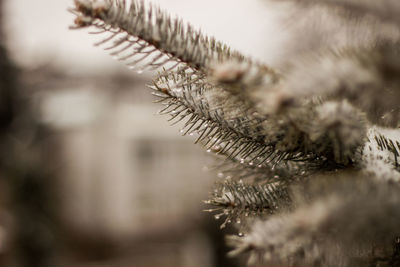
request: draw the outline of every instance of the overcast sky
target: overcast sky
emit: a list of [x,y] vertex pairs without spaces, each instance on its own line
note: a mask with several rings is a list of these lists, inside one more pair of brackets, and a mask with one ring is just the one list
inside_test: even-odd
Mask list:
[[[11,48],[18,62],[24,64],[32,64],[55,60],[60,65],[79,71],[98,71],[105,68],[123,68],[122,64],[113,60],[102,49],[92,47],[95,40],[94,36],[87,34],[87,30],[69,30],[68,27],[74,19],[73,15],[67,12],[67,8],[72,6],[73,0],[6,0],[7,30]],[[150,2],[158,4],[170,13],[175,14],[199,28],[208,35],[212,35],[244,53],[271,62],[277,57],[283,36],[276,20],[277,12],[267,7],[264,0],[154,0]]]

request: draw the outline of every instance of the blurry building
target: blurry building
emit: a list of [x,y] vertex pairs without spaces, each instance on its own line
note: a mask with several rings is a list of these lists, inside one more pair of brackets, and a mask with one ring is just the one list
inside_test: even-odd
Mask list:
[[206,165],[213,161],[202,148],[193,144],[194,138],[189,136],[181,137],[179,125],[171,127],[167,121],[168,117],[155,114],[163,106],[151,102],[155,99],[145,84],[152,82],[145,76],[139,76],[129,72],[95,76],[71,77],[48,66],[44,66],[24,73],[24,77],[32,94],[32,99],[40,113],[42,122],[53,129],[53,138],[56,142],[61,159],[51,162],[59,175],[61,208],[63,223],[71,234],[72,256],[68,256],[75,266],[125,266],[215,266],[213,251],[218,244],[213,244],[205,232],[203,216],[212,217],[202,212],[201,200],[207,198],[208,192],[214,179],[213,173],[204,171]]

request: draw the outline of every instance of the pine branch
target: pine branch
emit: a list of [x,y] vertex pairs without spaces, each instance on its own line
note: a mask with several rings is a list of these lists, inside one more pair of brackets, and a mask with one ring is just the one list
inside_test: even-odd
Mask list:
[[329,51],[317,56],[310,57],[300,60],[294,64],[292,71],[287,74],[282,86],[285,90],[286,99],[292,103],[299,103],[311,97],[321,97],[324,99],[345,99],[367,114],[368,120],[372,123],[384,126],[397,127],[399,123],[400,111],[397,100],[400,98],[400,60],[400,46],[396,43],[385,42],[376,45],[372,48],[364,49],[349,49],[341,51]]
[[[383,247],[389,244],[394,237],[399,234],[398,223],[400,216],[398,205],[400,193],[398,186],[394,186],[383,183],[364,183],[345,182],[340,185],[330,186],[329,191],[315,192],[318,197],[312,199],[312,203],[299,208],[292,213],[275,215],[265,221],[256,222],[249,233],[243,237],[231,236],[228,241],[235,249],[229,254],[233,256],[246,252],[251,252],[250,263],[256,263],[260,258],[271,264],[292,266],[290,262],[294,262],[296,266],[339,266],[348,266],[352,257],[360,257],[360,251],[370,251],[373,246],[379,245]],[[333,253],[339,257],[331,257]],[[337,251],[331,251],[335,246]],[[340,258],[342,263],[337,262]]]
[[[111,48],[128,42],[128,47],[138,45],[133,53],[120,59],[125,60],[139,53],[145,53],[142,57],[127,64],[132,65],[138,64],[154,52],[165,55],[179,63],[185,63],[176,75],[165,75],[156,81],[165,84],[157,86],[161,88],[166,84],[172,90],[182,90],[187,95],[173,96],[174,100],[167,104],[167,112],[174,113],[172,117],[182,119],[190,115],[187,125],[186,131],[199,131],[200,135],[197,141],[205,142],[209,149],[223,145],[221,152],[232,158],[238,157],[249,164],[260,165],[272,160],[278,163],[283,160],[313,160],[320,156],[346,165],[353,160],[353,150],[359,143],[352,144],[348,147],[338,147],[336,143],[344,144],[346,140],[329,140],[324,131],[328,134],[328,129],[320,129],[321,134],[315,134],[315,125],[308,127],[303,118],[318,120],[319,113],[315,111],[315,103],[308,102],[292,109],[286,114],[266,115],[263,108],[271,106],[264,101],[267,97],[260,97],[264,91],[275,87],[280,77],[267,67],[253,63],[236,52],[232,53],[220,43],[203,36],[198,32],[176,20],[172,22],[168,15],[152,7],[146,8],[142,2],[133,1],[128,10],[125,1],[112,0],[104,2],[76,0],[77,27],[94,26],[113,35],[99,43],[108,42],[119,35],[124,34]],[[223,70],[213,70],[214,63],[223,61],[246,65],[245,71],[233,77],[241,77],[235,80],[223,79]],[[150,65],[162,66],[153,60]],[[191,96],[195,91],[202,97]],[[287,101],[278,101],[280,106]],[[237,90],[244,87],[243,93]],[[212,77],[207,77],[210,70]],[[132,36],[137,38],[132,42]],[[217,77],[216,84],[212,82]],[[255,99],[261,99],[258,103]],[[232,74],[231,70],[226,73]],[[228,81],[232,82],[227,86]]]
[[[77,16],[74,28],[93,26],[100,31],[96,33],[110,33],[109,37],[96,44],[112,43],[106,50],[116,50],[110,54],[125,62],[135,57],[136,59],[127,63],[128,66],[135,66],[147,59],[145,66],[151,69],[159,68],[170,62],[176,62],[170,69],[177,66],[199,70],[208,70],[212,64],[229,59],[251,62],[237,51],[233,51],[226,45],[216,40],[212,37],[204,36],[199,30],[195,30],[191,25],[185,24],[178,18],[173,19],[163,11],[151,5],[145,5],[143,1],[135,0],[128,7],[125,0],[107,0],[103,1],[87,0],[75,0],[75,8],[71,10]],[[130,52],[121,56],[126,50]]]
[[180,121],[187,119],[186,123],[181,131],[184,134],[191,134],[198,133],[199,136],[196,141],[204,144],[207,150],[212,151],[225,156],[230,159],[235,159],[243,163],[262,167],[271,164],[275,165],[284,160],[302,160],[306,159],[302,153],[298,151],[280,151],[276,149],[276,141],[268,142],[268,137],[264,136],[267,130],[263,126],[265,118],[259,116],[255,113],[251,111],[251,107],[238,96],[196,77],[189,75],[183,70],[176,73],[166,74],[162,74],[154,83],[153,89],[157,91],[156,96],[160,97],[160,100],[166,107],[159,113],[164,114],[171,114],[171,120]]
[[323,162],[318,162],[298,161],[290,160],[288,161],[284,160],[278,163],[271,162],[264,165],[256,165],[244,164],[236,159],[227,160],[223,157],[221,157],[221,163],[215,165],[210,168],[218,171],[218,177],[234,181],[244,180],[247,183],[254,183],[261,184],[274,183],[278,181],[283,184],[288,185],[305,177],[318,170],[322,166]]
[[211,212],[220,212],[214,216],[217,220],[222,216],[226,216],[225,221],[220,225],[221,229],[227,227],[225,226],[233,220],[238,224],[240,224],[250,216],[254,217],[261,216],[265,214],[270,214],[282,209],[290,204],[290,199],[286,186],[280,186],[278,182],[265,185],[261,185],[245,184],[241,181],[237,182],[232,182],[226,181],[218,185],[210,199],[204,202],[207,204],[217,207],[216,208],[205,210]]
[[400,3],[396,0],[382,0],[378,2],[373,0],[315,0],[292,0],[297,3],[311,5],[319,4],[342,8],[344,11],[349,12],[362,16],[371,15],[376,17],[383,21],[396,24],[396,25],[400,26],[400,19],[398,15],[400,12]]
[[364,144],[365,126],[362,114],[352,107],[347,102],[318,104],[314,102],[307,103],[302,106],[292,108],[289,112],[272,116],[265,116],[253,111],[252,103],[245,102],[241,96],[194,76],[183,71],[174,74],[162,74],[155,82],[154,89],[158,91],[162,101],[166,106],[161,113],[168,113],[172,115],[171,119],[182,120],[189,118],[184,127],[183,134],[198,132],[199,136],[196,142],[203,142],[209,151],[214,151],[233,159],[237,158],[243,163],[262,167],[270,163],[274,166],[283,160],[302,160],[318,162],[321,158],[343,164],[348,164],[356,160],[356,150]]

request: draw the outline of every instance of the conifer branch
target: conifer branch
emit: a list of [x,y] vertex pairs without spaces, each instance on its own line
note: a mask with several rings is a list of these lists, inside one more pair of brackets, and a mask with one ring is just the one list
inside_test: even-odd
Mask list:
[[317,104],[310,102],[299,107],[294,108],[286,114],[277,114],[273,116],[264,116],[253,110],[253,106],[238,95],[210,83],[203,79],[188,75],[184,70],[170,74],[162,74],[155,82],[154,88],[166,106],[162,113],[170,113],[174,119],[179,121],[189,117],[185,125],[184,134],[192,132],[199,132],[199,137],[197,141],[205,142],[207,149],[214,151],[233,159],[238,158],[243,163],[259,166],[264,166],[271,161],[273,166],[284,160],[297,160],[318,161],[322,157],[328,160],[344,164],[348,164],[355,161],[356,151],[364,143],[365,129],[363,115],[346,102]]
[[[107,33],[111,35],[97,44],[101,45],[107,43],[112,43],[106,50],[115,50],[112,55],[123,61],[127,61],[129,66],[134,66],[146,60],[150,61],[144,65],[151,69],[159,68],[170,62],[176,62],[169,70],[179,65],[182,68],[189,68],[206,71],[215,62],[221,62],[228,59],[251,62],[237,51],[233,51],[226,45],[216,40],[212,37],[204,36],[199,30],[195,30],[191,25],[185,24],[178,18],[173,19],[162,10],[150,5],[146,5],[143,1],[135,0],[128,7],[125,0],[106,0],[102,1],[90,0],[75,0],[75,8],[71,10],[77,16],[74,28],[81,28],[91,26],[99,29],[99,33]],[[127,54],[120,55],[128,51],[132,51]],[[134,58],[136,60],[128,61]]]
[[306,58],[293,63],[293,70],[286,75],[286,79],[282,82],[282,86],[285,90],[285,94],[287,101],[298,105],[303,101],[312,97],[320,97],[327,100],[340,100],[344,99],[367,114],[368,120],[372,123],[384,126],[396,127],[399,125],[400,113],[400,109],[397,101],[400,97],[400,46],[395,43],[385,42],[377,45],[373,48],[363,49],[348,49],[344,51],[330,51],[326,52],[321,55]]
[[[319,193],[317,198],[312,199],[311,204],[306,205],[289,214],[277,214],[265,221],[259,221],[254,224],[251,231],[243,237],[233,236],[229,237],[228,241],[235,249],[229,254],[233,256],[246,252],[251,252],[250,263],[264,262],[278,264],[289,264],[292,257],[296,258],[296,265],[303,266],[314,266],[317,262],[323,266],[348,266],[351,257],[357,257],[362,249],[368,250],[380,243],[390,242],[399,233],[398,224],[400,214],[397,204],[399,200],[400,192],[398,186],[394,186],[383,183],[361,183],[347,182],[338,187],[330,188],[330,192],[326,196],[322,197],[325,191]],[[341,251],[331,251],[334,246]],[[329,257],[334,252],[338,258]],[[343,262],[340,264],[336,261],[339,259]]]
[[176,73],[166,74],[162,74],[156,79],[152,88],[157,91],[156,96],[160,97],[160,101],[166,106],[161,112],[161,114],[171,114],[171,120],[181,121],[187,119],[186,123],[181,131],[184,134],[192,134],[197,133],[199,136],[196,141],[204,144],[207,150],[212,151],[225,156],[231,159],[236,159],[242,163],[261,167],[271,163],[275,165],[284,160],[306,160],[309,156],[297,151],[280,151],[276,149],[275,141],[276,137],[272,138],[273,142],[269,142],[264,133],[268,130],[262,127],[264,118],[257,116],[257,114],[249,111],[251,107],[239,97],[230,93],[225,90],[187,73],[183,70]]
[[309,176],[317,172],[324,165],[324,161],[316,159],[316,161],[292,160],[284,160],[278,163],[272,161],[263,165],[243,164],[245,163],[235,159],[228,160],[223,156],[219,156],[220,162],[212,166],[211,169],[218,172],[217,176],[224,179],[237,182],[241,180],[247,183],[263,184],[267,184],[279,182],[282,185],[288,186],[293,183],[301,181],[305,179]]
[[378,2],[373,0],[315,0],[292,0],[298,3],[311,5],[320,4],[327,5],[331,7],[338,7],[345,11],[350,12],[353,14],[364,16],[368,14],[376,17],[383,21],[392,23],[396,24],[400,27],[400,19],[398,15],[400,12],[400,3],[396,0],[383,0]]
[[221,228],[225,228],[227,224],[232,222],[233,219],[238,224],[240,224],[249,217],[261,216],[265,214],[271,214],[289,205],[290,201],[290,198],[286,187],[281,185],[277,182],[264,185],[245,184],[241,181],[237,182],[232,182],[226,181],[218,185],[210,199],[203,202],[216,208],[205,210],[211,212],[219,212],[214,217],[219,220],[222,216],[226,216],[225,221],[221,224]]
[[[251,90],[259,87],[269,89],[274,88],[279,79],[268,67],[252,63],[237,52],[231,53],[227,47],[193,30],[191,26],[185,26],[178,20],[173,21],[165,13],[152,7],[146,8],[143,2],[133,1],[129,8],[123,0],[95,1],[75,0],[76,7],[74,11],[78,16],[76,23],[78,27],[95,26],[113,34],[100,43],[109,42],[121,33],[125,35],[116,41],[112,49],[127,41],[131,44],[137,41],[140,47],[131,54],[121,59],[125,60],[139,53],[145,53],[143,57],[133,61],[131,65],[137,65],[153,52],[164,54],[180,63],[186,63],[176,74],[162,76],[156,81],[166,84],[170,88],[184,91],[185,95],[172,97],[163,112],[174,113],[172,117],[182,119],[190,115],[186,125],[187,132],[194,130],[201,134],[196,142],[205,142],[209,149],[223,145],[222,153],[227,154],[229,158],[238,158],[246,162],[257,165],[273,160],[277,163],[283,160],[312,159],[320,157],[346,164],[353,161],[353,150],[359,143],[352,144],[348,147],[339,147],[346,140],[329,140],[327,129],[321,129],[322,133],[316,133],[313,126],[307,128],[304,117],[315,121],[321,114],[315,111],[314,104],[310,102],[290,110],[286,115],[267,116],[261,107],[270,107],[263,100],[269,98],[259,97],[265,90]],[[220,71],[213,71],[210,79],[206,77],[211,70],[214,63],[225,61],[235,62],[246,65],[245,71],[235,76],[230,86],[225,85],[231,79],[224,79]],[[213,77],[217,77],[217,84],[212,82]],[[260,103],[255,103],[257,98],[261,99]],[[196,92],[200,97],[191,96]],[[163,85],[157,85],[162,90]],[[80,24],[81,19],[86,22]],[[136,41],[131,40],[133,35]],[[154,65],[156,60],[149,64]]]

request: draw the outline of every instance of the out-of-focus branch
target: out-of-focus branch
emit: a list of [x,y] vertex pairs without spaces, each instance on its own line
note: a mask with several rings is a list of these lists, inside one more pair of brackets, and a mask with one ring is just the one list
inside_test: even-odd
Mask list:
[[365,16],[366,14],[374,16],[384,21],[397,24],[400,27],[400,18],[398,14],[400,13],[400,3],[396,0],[383,0],[378,2],[373,0],[315,0],[292,0],[295,2],[301,4],[314,5],[316,4],[327,5],[331,7],[337,7],[341,8],[345,11],[354,14],[358,15]]
[[[352,181],[342,181],[337,185],[315,186],[319,182],[314,182],[314,195],[311,202],[291,213],[284,215],[276,215],[265,221],[260,221],[255,224],[249,234],[242,237],[233,236],[229,239],[231,244],[236,248],[230,254],[235,255],[246,252],[251,252],[250,262],[255,263],[260,261],[271,264],[290,264],[291,259],[295,258],[296,266],[340,266],[360,266],[350,264],[357,257],[364,260],[364,265],[374,255],[370,255],[373,246],[384,247],[390,247],[395,237],[399,234],[398,223],[400,219],[400,213],[397,204],[399,200],[399,187],[381,183],[364,183]],[[342,173],[335,178],[343,179],[346,175]]]

